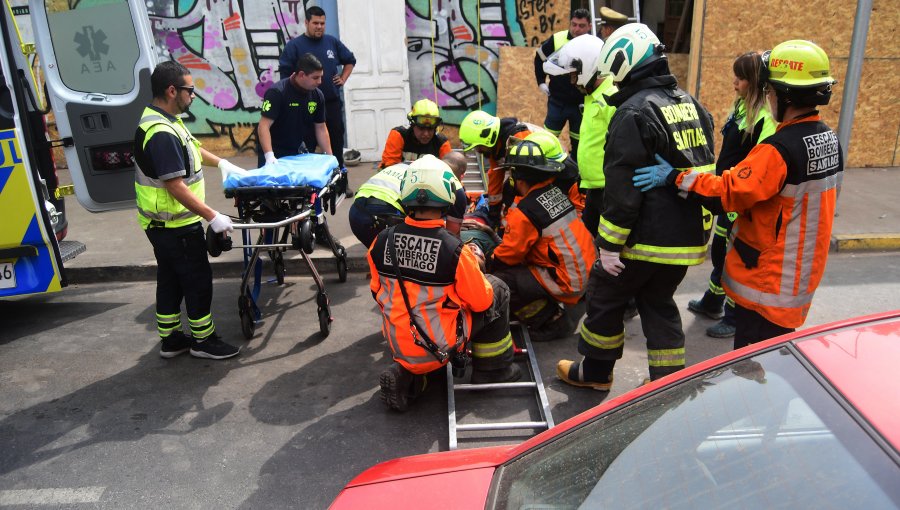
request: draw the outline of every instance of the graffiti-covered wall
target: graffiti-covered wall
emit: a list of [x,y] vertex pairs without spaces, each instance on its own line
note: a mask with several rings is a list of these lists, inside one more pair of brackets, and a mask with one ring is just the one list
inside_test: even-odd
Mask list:
[[411,97],[415,100],[422,98],[432,99],[440,105],[445,123],[458,124],[469,110],[481,108],[492,113],[496,113],[497,83],[499,72],[499,49],[504,46],[536,46],[555,31],[567,28],[569,2],[561,0],[406,0],[406,18]]
[[278,57],[286,41],[304,32],[304,13],[308,0],[149,0],[147,4],[156,45],[160,60],[175,59],[190,69],[196,85],[196,99],[191,109],[191,129],[196,134],[228,136],[234,148],[246,148],[254,143],[251,126],[257,122],[264,93],[277,77]]
[[[262,97],[277,75],[277,60],[284,43],[304,32],[304,13],[307,5],[322,5],[314,0],[148,0],[148,10],[160,59],[175,59],[190,69],[197,85],[197,97],[191,109],[190,127],[194,133],[224,138],[232,148],[240,150],[255,147],[252,127],[258,120]],[[447,123],[457,125],[467,111],[480,107],[494,113],[496,106],[500,46],[536,45],[554,32],[567,27],[569,2],[564,0],[405,0],[411,95],[414,100],[423,97],[437,99]],[[220,139],[217,148],[224,148]]]

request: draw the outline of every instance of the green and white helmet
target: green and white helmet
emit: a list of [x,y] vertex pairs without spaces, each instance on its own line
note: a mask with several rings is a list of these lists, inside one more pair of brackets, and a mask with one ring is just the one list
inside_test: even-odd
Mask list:
[[639,23],[631,23],[618,28],[605,42],[599,58],[598,73],[602,75],[613,75],[613,82],[620,82],[633,70],[656,60],[661,56],[662,46],[659,39],[646,25]]
[[405,208],[416,207],[424,207],[445,208],[455,203],[455,195],[459,186],[458,181],[449,166],[444,162],[432,155],[426,155],[409,164],[400,186],[400,202]]

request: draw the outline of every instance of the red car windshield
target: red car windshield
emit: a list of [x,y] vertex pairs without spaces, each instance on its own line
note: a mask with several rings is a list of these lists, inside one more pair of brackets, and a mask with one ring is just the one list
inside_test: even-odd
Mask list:
[[900,508],[900,469],[897,452],[876,436],[869,434],[798,360],[790,348],[782,347],[698,376],[605,415],[502,466],[495,479],[487,507],[498,509],[545,508],[589,509],[610,508]]

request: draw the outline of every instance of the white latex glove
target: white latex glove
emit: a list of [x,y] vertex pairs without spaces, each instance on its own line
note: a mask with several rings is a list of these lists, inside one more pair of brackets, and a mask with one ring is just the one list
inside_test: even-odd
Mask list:
[[601,248],[599,251],[601,265],[605,271],[614,276],[618,276],[625,267],[621,261],[619,252],[608,251]]
[[271,151],[264,153],[265,163],[266,165],[274,163],[278,160],[277,159],[272,151]]
[[231,163],[225,159],[220,159],[218,166],[219,170],[220,168],[223,185],[228,177],[233,174],[240,176],[248,175],[250,173],[248,171],[237,166]]
[[539,88],[545,95],[550,96],[550,91],[549,87],[547,83],[540,83]]
[[226,232],[230,232],[234,230],[233,225],[231,218],[227,216],[217,212],[213,218],[209,223],[209,225],[215,233],[219,233]]

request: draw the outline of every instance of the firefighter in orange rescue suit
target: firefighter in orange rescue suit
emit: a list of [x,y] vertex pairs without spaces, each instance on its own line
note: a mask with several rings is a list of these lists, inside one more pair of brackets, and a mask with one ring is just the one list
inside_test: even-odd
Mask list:
[[554,181],[564,170],[564,164],[546,159],[538,143],[527,140],[511,148],[502,169],[510,169],[517,196],[505,217],[504,236],[501,244],[495,248],[490,265],[493,273],[509,286],[511,292],[510,309],[528,328],[532,341],[551,340],[572,334],[573,325],[563,305],[575,305],[583,295],[588,281],[589,272],[597,257],[593,238],[578,216],[574,206],[567,196],[567,191]]
[[504,193],[505,171],[498,168],[505,158],[511,142],[510,137],[523,139],[539,128],[519,122],[516,118],[510,117],[499,118],[480,110],[469,113],[461,122],[459,130],[459,137],[465,151],[474,150],[478,153],[487,157],[489,161],[489,168],[487,172],[488,190],[489,218],[494,228],[499,225],[503,204]]
[[425,375],[442,367],[452,359],[456,368],[465,361],[465,349],[471,348],[473,367],[471,382],[475,384],[517,380],[521,375],[513,363],[513,345],[509,323],[509,288],[496,277],[482,274],[479,260],[469,247],[445,229],[443,217],[454,202],[457,182],[447,164],[429,154],[409,165],[401,184],[400,201],[407,213],[405,222],[381,232],[369,250],[368,258],[371,274],[370,289],[381,310],[383,318],[382,332],[392,351],[394,363],[380,375],[381,399],[389,407],[398,411],[406,410],[410,401],[421,393],[426,384]]
[[767,79],[767,101],[779,124],[775,133],[754,147],[745,159],[719,176],[689,170],[680,173],[658,156],[658,165],[639,169],[634,178],[635,185],[644,191],[667,184],[676,186],[680,191],[720,199],[724,210],[739,212],[731,234],[722,282],[727,295],[736,302],[734,349],[792,331],[804,323],[814,294],[826,266],[836,202],[842,181],[843,169],[842,151],[836,135],[821,119],[815,106],[828,104],[834,84],[827,55],[820,47],[809,41],[791,40],[780,44],[763,56]]
[[410,122],[410,126],[399,126],[392,129],[389,133],[382,155],[380,168],[385,168],[403,162],[415,161],[427,153],[441,158],[453,150],[447,138],[442,134],[437,133],[437,128],[443,123],[439,111],[438,105],[429,99],[421,99],[414,104],[407,117]]

